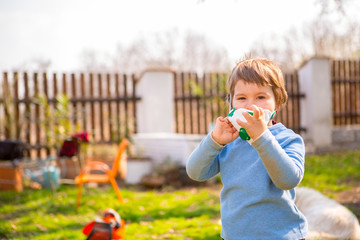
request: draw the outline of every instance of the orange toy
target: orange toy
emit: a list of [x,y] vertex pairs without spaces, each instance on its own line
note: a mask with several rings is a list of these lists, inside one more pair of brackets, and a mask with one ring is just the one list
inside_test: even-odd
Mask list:
[[125,221],[119,217],[121,216],[113,209],[109,208],[104,211],[103,219],[97,218],[93,221],[88,224],[83,228],[82,233],[87,236],[87,240],[120,240],[125,239]]

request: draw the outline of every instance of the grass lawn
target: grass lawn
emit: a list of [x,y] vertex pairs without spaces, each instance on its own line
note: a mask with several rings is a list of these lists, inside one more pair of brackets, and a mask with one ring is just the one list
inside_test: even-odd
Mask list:
[[354,186],[360,186],[360,151],[350,151],[348,152],[340,152],[331,154],[321,155],[315,155],[306,157],[305,168],[305,175],[302,181],[301,185],[311,187],[325,193],[338,192],[344,190],[350,190]]
[[[110,206],[119,212],[122,218],[126,219],[126,239],[207,239],[219,239],[221,227],[218,223],[220,217],[219,212],[219,195],[220,185],[195,188],[188,188],[177,190],[167,188],[160,190],[144,191],[135,187],[123,187],[121,190],[125,201],[124,205],[119,203],[112,188],[108,186],[97,188],[89,188],[83,193],[82,206],[77,210],[75,205],[77,190],[75,186],[69,185],[62,185],[54,196],[51,190],[35,190],[27,189],[21,193],[0,191],[0,239],[37,239],[41,240],[60,239],[86,239],[80,230],[97,216],[101,216],[102,211]],[[301,185],[315,188],[332,197],[344,190],[351,191],[352,186],[359,186],[360,180],[360,151],[318,156],[311,156],[306,158],[306,171],[304,179]]]

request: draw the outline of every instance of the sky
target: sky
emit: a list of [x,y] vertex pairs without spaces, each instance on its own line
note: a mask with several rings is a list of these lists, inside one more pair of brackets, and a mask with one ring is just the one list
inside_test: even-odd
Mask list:
[[169,0],[0,0],[0,71],[10,71],[33,59],[51,59],[51,69],[58,72],[65,72],[76,71],[81,65],[80,53],[87,49],[105,53],[115,52],[118,42],[126,46],[141,36],[174,29],[184,32],[189,30],[202,34],[215,44],[226,48],[231,59],[238,59],[247,51],[255,40],[272,33],[280,34],[293,27],[301,27],[304,23],[312,21],[319,12],[319,6],[314,4],[314,0]]

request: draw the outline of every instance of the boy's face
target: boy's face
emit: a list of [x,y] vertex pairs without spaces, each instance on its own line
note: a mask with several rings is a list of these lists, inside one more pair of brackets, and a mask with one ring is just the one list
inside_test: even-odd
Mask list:
[[232,98],[232,106],[236,109],[243,108],[250,109],[250,106],[255,105],[260,108],[269,110],[272,112],[276,110],[276,105],[275,96],[270,86],[262,86],[255,83],[249,83],[239,79],[235,85],[234,94]]

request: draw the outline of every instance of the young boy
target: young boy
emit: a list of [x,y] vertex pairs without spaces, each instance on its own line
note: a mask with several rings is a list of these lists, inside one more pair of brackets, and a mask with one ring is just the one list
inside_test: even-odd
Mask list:
[[269,60],[257,58],[240,61],[233,70],[228,80],[230,91],[229,108],[243,108],[253,111],[253,116],[246,112],[242,114],[247,121],[236,121],[245,130],[252,140],[251,143],[240,138],[238,132],[227,118],[218,117],[212,132],[205,137],[189,158],[186,167],[189,177],[198,181],[204,181],[220,173],[222,178],[223,186],[220,196],[222,228],[221,237],[226,240],[247,239],[251,240],[262,239],[304,239],[307,232],[307,223],[305,217],[294,205],[295,193],[294,188],[301,182],[304,172],[304,162],[305,148],[302,138],[280,123],[270,122],[266,123],[263,110],[276,111],[286,102],[287,96],[281,71],[275,63]]

